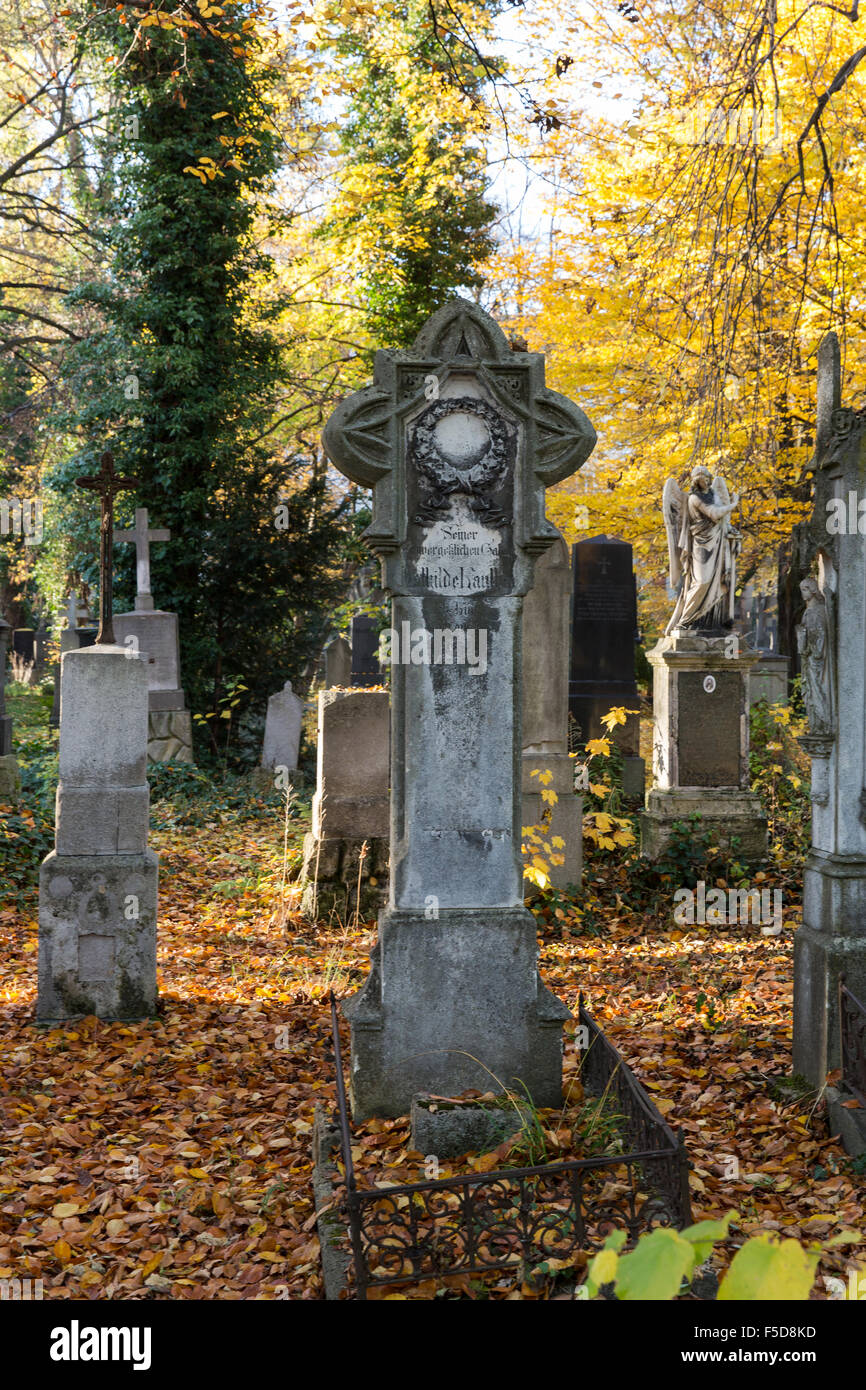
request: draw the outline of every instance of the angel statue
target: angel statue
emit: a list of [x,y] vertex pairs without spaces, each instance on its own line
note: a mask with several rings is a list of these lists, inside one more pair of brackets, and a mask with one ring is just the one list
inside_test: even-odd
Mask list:
[[668,541],[671,586],[680,586],[674,611],[666,629],[666,636],[679,627],[711,632],[730,627],[733,621],[736,560],[740,550],[741,534],[731,525],[730,516],[739,504],[739,493],[731,500],[725,480],[720,476],[712,477],[706,466],[696,466],[691,473],[689,493],[685,494],[674,477],[668,478],[663,490],[662,504]]

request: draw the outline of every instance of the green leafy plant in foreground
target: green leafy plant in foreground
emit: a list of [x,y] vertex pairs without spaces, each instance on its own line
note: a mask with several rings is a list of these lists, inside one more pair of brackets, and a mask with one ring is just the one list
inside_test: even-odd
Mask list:
[[[667,1301],[686,1291],[693,1274],[710,1256],[716,1243],[728,1239],[728,1227],[738,1213],[730,1212],[719,1220],[705,1220],[679,1231],[660,1227],[642,1235],[632,1251],[620,1254],[628,1238],[624,1231],[614,1232],[589,1264],[584,1296],[592,1299],[599,1296],[603,1287],[610,1287],[616,1298],[625,1301]],[[767,1232],[750,1237],[736,1253],[719,1286],[718,1301],[805,1301],[809,1298],[822,1250],[858,1242],[861,1237],[855,1231],[843,1231],[825,1243],[805,1246],[793,1238],[781,1239]]]

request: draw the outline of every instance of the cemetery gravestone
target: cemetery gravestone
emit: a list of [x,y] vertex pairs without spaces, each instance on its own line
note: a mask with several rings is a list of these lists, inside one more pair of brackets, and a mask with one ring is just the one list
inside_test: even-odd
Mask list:
[[[613,537],[599,536],[576,543],[572,551],[573,594],[569,707],[580,743],[610,735],[600,718],[616,705],[637,712],[639,699],[635,677],[635,644],[638,639],[637,608],[632,546]],[[611,736],[623,753],[623,785],[627,795],[644,795],[645,767],[640,755],[640,715],[631,712],[625,725],[618,725]]]
[[[374,518],[365,540],[383,560],[384,587],[392,596],[392,630],[413,632],[413,657],[392,662],[391,881],[369,980],[344,1007],[351,1025],[353,1109],[357,1117],[407,1114],[416,1092],[448,1095],[522,1082],[538,1106],[561,1102],[562,1026],[568,1012],[538,977],[535,921],[523,904],[520,846],[520,635],[523,597],[532,586],[534,562],[558,537],[543,513],[545,488],[573,473],[589,455],[596,437],[583,411],[545,386],[542,355],[511,350],[500,328],[476,306],[457,299],[432,316],[410,350],[376,353],[374,384],[344,401],[325,426],[324,449],[349,479],[374,489]],[[464,644],[486,642],[484,666],[454,660],[456,633]],[[415,638],[430,660],[414,660]]]
[[61,721],[55,845],[40,869],[38,1020],[47,1024],[88,1014],[107,1019],[136,1019],[152,1015],[156,1008],[156,931],[158,860],[147,844],[149,795],[146,777],[147,721],[147,667],[142,657],[114,644],[111,620],[111,525],[114,495],[121,488],[135,485],[135,480],[116,477],[110,454],[105,454],[100,475],[77,481],[100,494],[102,504],[100,626],[96,645],[66,652],[61,660]]
[[815,576],[801,586],[806,605],[798,632],[803,690],[810,732],[800,741],[812,757],[812,835],[805,869],[802,923],[794,936],[794,1070],[820,1088],[829,1073],[840,1065],[839,977],[861,1001],[866,997],[866,603],[866,540],[855,521],[840,531],[827,523],[839,507],[847,518],[851,498],[862,499],[866,464],[866,411],[841,408],[841,375],[839,345],[835,333],[826,335],[819,350],[814,513],[803,534],[805,557],[812,560]]
[[350,684],[354,687],[364,687],[377,686],[382,683],[382,670],[378,659],[379,641],[379,622],[374,618],[364,615],[353,617],[351,627],[351,677]]
[[351,682],[351,648],[347,640],[339,634],[329,642],[325,649],[325,688],[343,688],[349,686]]
[[20,784],[17,760],[14,756],[12,740],[13,724],[12,718],[6,713],[5,690],[7,667],[7,646],[12,634],[12,628],[0,614],[0,802],[16,798]]
[[268,703],[261,766],[270,769],[284,767],[289,771],[297,769],[304,706],[304,702],[292,692],[292,682],[287,680],[282,691],[270,697]]
[[118,643],[142,652],[147,663],[149,691],[149,718],[148,759],[153,762],[169,761],[193,762],[192,723],[181,684],[177,614],[155,609],[150,576],[150,543],[169,541],[171,533],[164,529],[148,529],[148,509],[136,508],[134,528],[129,532],[113,532],[115,543],[133,543],[136,548],[137,593],[134,612],[116,615],[114,625]]
[[301,881],[303,885],[301,912],[312,921],[334,915],[343,923],[351,920],[357,908],[363,917],[382,906],[387,889],[389,854],[389,700],[388,691],[335,689],[318,693],[317,783],[312,808],[312,829],[305,839]]
[[[574,760],[568,753],[569,638],[571,598],[571,575],[568,547],[560,534],[536,562],[533,587],[525,597],[522,618],[522,825],[539,826],[550,809],[543,838],[556,837],[565,843],[554,851],[561,864],[548,859],[552,885],[563,889],[580,883],[582,872],[582,798],[574,793]],[[545,786],[559,798],[551,810],[544,802],[539,774],[552,773],[552,778]]]
[[[74,592],[69,597],[67,608],[67,627],[60,632],[60,655],[61,663],[64,652],[95,644],[97,629],[89,625],[91,620],[87,607]],[[57,728],[60,722],[61,666],[59,662],[53,667],[54,689],[52,710],[49,720],[50,727]]]

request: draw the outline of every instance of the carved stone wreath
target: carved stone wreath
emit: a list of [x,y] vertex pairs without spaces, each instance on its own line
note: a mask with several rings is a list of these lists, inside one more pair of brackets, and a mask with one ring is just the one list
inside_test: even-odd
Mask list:
[[[411,435],[409,457],[416,468],[423,497],[415,521],[420,524],[430,524],[449,509],[451,495],[462,492],[470,497],[470,509],[483,522],[499,526],[509,525],[512,519],[495,505],[490,494],[505,477],[508,469],[508,429],[500,414],[486,402],[473,397],[455,397],[433,402],[416,421]],[[458,467],[447,458],[435,441],[436,426],[453,413],[473,415],[482,420],[489,432],[489,444],[480,458],[465,468]]]

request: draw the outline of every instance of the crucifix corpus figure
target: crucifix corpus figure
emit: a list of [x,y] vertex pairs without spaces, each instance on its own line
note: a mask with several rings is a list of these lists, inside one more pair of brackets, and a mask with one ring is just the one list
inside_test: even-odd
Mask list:
[[112,552],[113,530],[113,505],[115,496],[121,491],[138,487],[138,478],[115,474],[113,456],[109,450],[102,454],[100,472],[94,476],[76,478],[76,484],[97,493],[101,499],[100,562],[100,621],[95,645],[115,645],[112,616],[113,600],[113,557]]
[[671,586],[679,588],[678,598],[665,635],[684,628],[706,632],[717,632],[731,627],[734,615],[734,596],[736,577],[736,561],[741,545],[741,533],[732,526],[730,516],[739,504],[739,493],[731,499],[724,479],[720,476],[713,477],[705,466],[697,466],[691,473],[689,493],[685,494],[674,477],[668,478],[663,490],[662,503],[668,542]]
[[137,579],[135,605],[136,611],[151,611],[155,608],[151,590],[150,567],[150,543],[168,542],[171,538],[171,532],[167,529],[148,529],[148,509],[136,507],[134,527],[129,531],[114,531],[113,536],[114,543],[134,543],[136,548],[136,573]]

